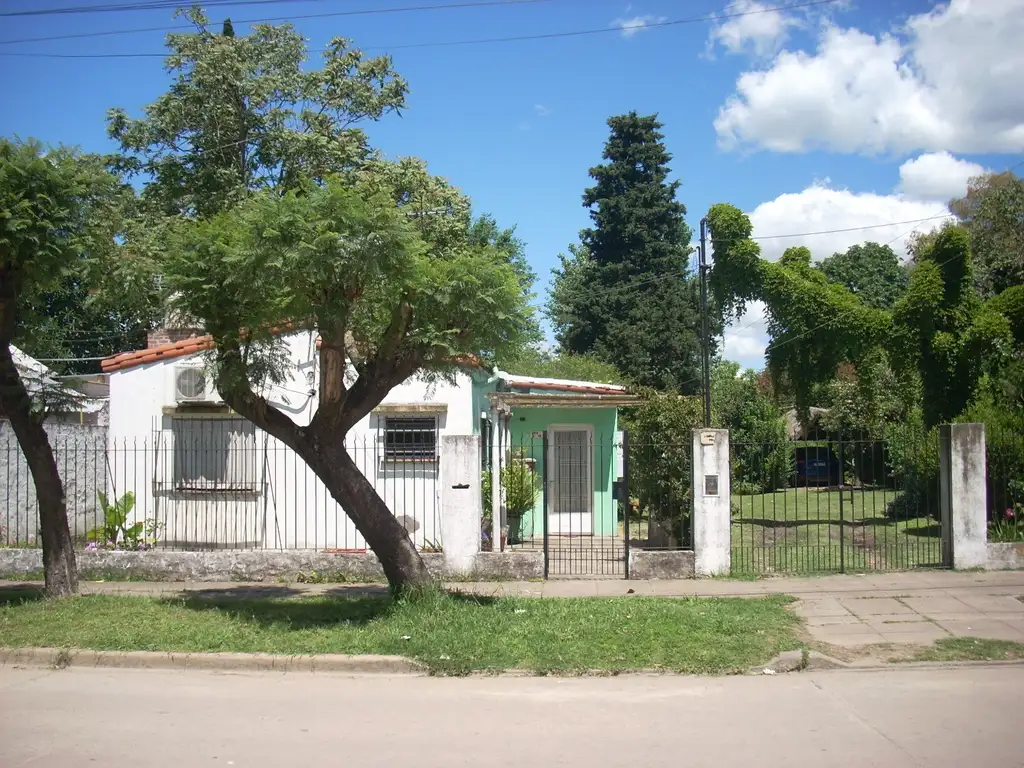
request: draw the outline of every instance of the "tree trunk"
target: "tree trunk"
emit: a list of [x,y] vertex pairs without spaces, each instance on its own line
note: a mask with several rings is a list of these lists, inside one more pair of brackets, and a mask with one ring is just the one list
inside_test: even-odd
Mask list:
[[31,401],[11,356],[9,345],[4,343],[0,349],[0,408],[10,422],[30,470],[36,491],[41,533],[46,592],[49,597],[69,596],[78,592],[78,577],[75,553],[68,523],[64,488],[47,435],[40,420],[32,413]]
[[[391,387],[408,377],[416,368],[411,371],[393,369],[367,377],[373,382],[367,385],[362,378],[351,391],[345,391],[342,378],[335,376],[321,380],[322,391],[328,382],[341,397],[333,397],[321,391],[321,406],[307,427],[301,427],[250,389],[220,389],[221,394],[228,405],[259,428],[281,441],[300,456],[324,484],[335,501],[339,503],[380,561],[385,575],[393,591],[398,592],[431,582],[431,576],[409,535],[350,456],[344,444],[348,429],[380,401]],[[222,369],[242,375],[235,381],[245,381],[244,370],[238,349],[226,345],[217,356]],[[329,361],[321,364],[337,373],[339,369]],[[347,396],[350,410],[346,412],[340,407]],[[326,339],[322,350],[333,351]]]
[[353,460],[343,447],[317,456],[300,454],[324,483],[334,499],[342,506],[381,563],[385,575],[393,591],[397,592],[429,583],[432,578],[420,554],[406,531]]

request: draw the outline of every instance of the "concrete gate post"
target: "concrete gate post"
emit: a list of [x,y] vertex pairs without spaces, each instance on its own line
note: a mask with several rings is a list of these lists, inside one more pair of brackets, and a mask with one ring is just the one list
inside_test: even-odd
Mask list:
[[442,513],[441,530],[444,558],[447,569],[451,572],[467,574],[472,570],[475,557],[480,548],[482,513],[480,456],[480,437],[472,435],[442,436],[441,472],[441,509]]
[[988,564],[987,543],[987,475],[985,429],[982,423],[959,423],[939,426],[939,457],[940,501],[943,565],[959,569],[982,568]]
[[728,575],[731,568],[731,497],[729,463],[729,430],[715,429],[694,429],[692,434],[693,444],[692,478],[693,500],[693,514],[692,518],[695,571],[697,576]]

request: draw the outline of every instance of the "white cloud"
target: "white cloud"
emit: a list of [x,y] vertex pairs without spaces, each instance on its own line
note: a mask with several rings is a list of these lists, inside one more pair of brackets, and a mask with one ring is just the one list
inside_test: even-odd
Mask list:
[[765,349],[769,340],[763,302],[752,302],[747,305],[744,316],[726,328],[723,337],[722,355],[725,359],[738,362],[744,367],[759,370],[764,367]]
[[540,103],[534,105],[534,110],[538,117],[546,117],[552,114],[552,110],[548,107]]
[[744,72],[737,81],[735,91],[720,109],[714,125],[724,148],[743,146],[783,152],[799,152],[818,148],[836,151],[870,153],[950,150],[960,152],[1014,152],[1024,150],[1024,99],[1020,98],[1019,74],[1024,68],[1024,5],[1018,0],[955,0],[909,19],[906,25],[876,37],[854,28],[842,29],[826,22],[814,53],[785,50],[766,69]]
[[786,39],[789,29],[800,25],[800,21],[794,16],[785,14],[777,8],[765,5],[754,0],[742,0],[729,8],[729,13],[722,16],[723,20],[712,28],[709,38],[709,45],[718,43],[731,53],[749,52],[759,57],[775,54]]
[[[884,243],[892,241],[891,247],[899,254],[905,254],[906,237],[900,237],[922,219],[931,219],[920,224],[926,229],[942,223],[937,217],[945,213],[941,205],[931,201],[908,198],[898,194],[854,193],[845,189],[837,189],[818,182],[797,193],[787,193],[759,205],[749,214],[755,238],[764,238],[758,240],[763,258],[776,261],[788,247],[801,245],[809,248],[815,260],[823,259],[852,245],[869,241]],[[779,234],[821,232],[826,234],[774,237]]]
[[943,152],[924,154],[903,163],[899,168],[900,188],[904,194],[918,198],[945,201],[963,195],[969,179],[985,173],[987,169],[976,163],[955,158],[949,152]]
[[621,28],[623,37],[630,38],[642,31],[652,24],[659,24],[666,21],[668,17],[649,15],[639,15],[628,19],[616,18],[612,24]]

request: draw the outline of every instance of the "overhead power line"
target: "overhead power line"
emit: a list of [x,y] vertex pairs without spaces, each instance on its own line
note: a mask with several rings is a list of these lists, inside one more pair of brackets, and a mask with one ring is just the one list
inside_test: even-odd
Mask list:
[[[237,24],[248,24],[321,18],[387,14],[516,5],[550,2],[552,0],[475,0],[454,3],[340,11],[283,16],[232,20]],[[4,45],[131,34],[160,31],[195,30],[195,24],[178,24],[126,29],[108,30],[5,40],[0,40],[0,45]],[[165,56],[164,52],[157,54],[130,54],[134,56]]]
[[[579,37],[623,32],[623,26],[613,26],[582,30],[448,41],[431,41],[418,43],[366,46],[362,50],[390,50],[463,46]],[[762,8],[734,13],[717,12],[694,17],[646,23],[644,29],[660,28],[724,20],[773,12],[781,12],[837,3],[841,0],[811,0],[806,2]],[[25,52],[0,52],[0,56],[83,59],[126,58],[163,58],[167,53],[120,53],[68,54]],[[27,40],[0,41],[0,44],[31,41]],[[322,53],[325,49],[314,49],[309,53]],[[495,3],[502,6],[508,2]],[[525,3],[532,0],[518,0]]]
[[[149,2],[129,2],[129,3],[63,7],[50,9],[40,8],[0,12],[0,17],[15,17],[38,16],[115,12],[125,12],[159,10],[167,9],[175,10],[187,4],[182,0],[153,0]],[[296,0],[204,0],[203,5],[209,7],[219,7],[239,5],[255,5],[288,3]],[[323,0],[302,0],[306,2],[319,2]]]

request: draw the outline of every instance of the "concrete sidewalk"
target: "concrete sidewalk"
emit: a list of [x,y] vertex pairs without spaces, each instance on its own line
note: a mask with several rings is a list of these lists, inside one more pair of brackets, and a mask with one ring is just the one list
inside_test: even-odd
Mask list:
[[[1024,642],[1024,603],[1016,598],[1024,595],[1024,572],[963,572],[917,571],[911,572],[798,578],[768,578],[756,581],[741,581],[729,579],[644,581],[613,580],[481,583],[451,583],[448,588],[489,596],[560,597],[604,597],[634,595],[669,597],[751,597],[784,593],[799,598],[794,610],[804,618],[811,636],[821,643],[853,649],[876,644],[927,645],[940,638],[964,636]],[[170,582],[83,582],[81,593],[157,596],[180,595],[215,598],[287,597],[306,595],[349,595],[386,594],[382,585]],[[39,589],[40,583],[0,582],[0,592]]]

